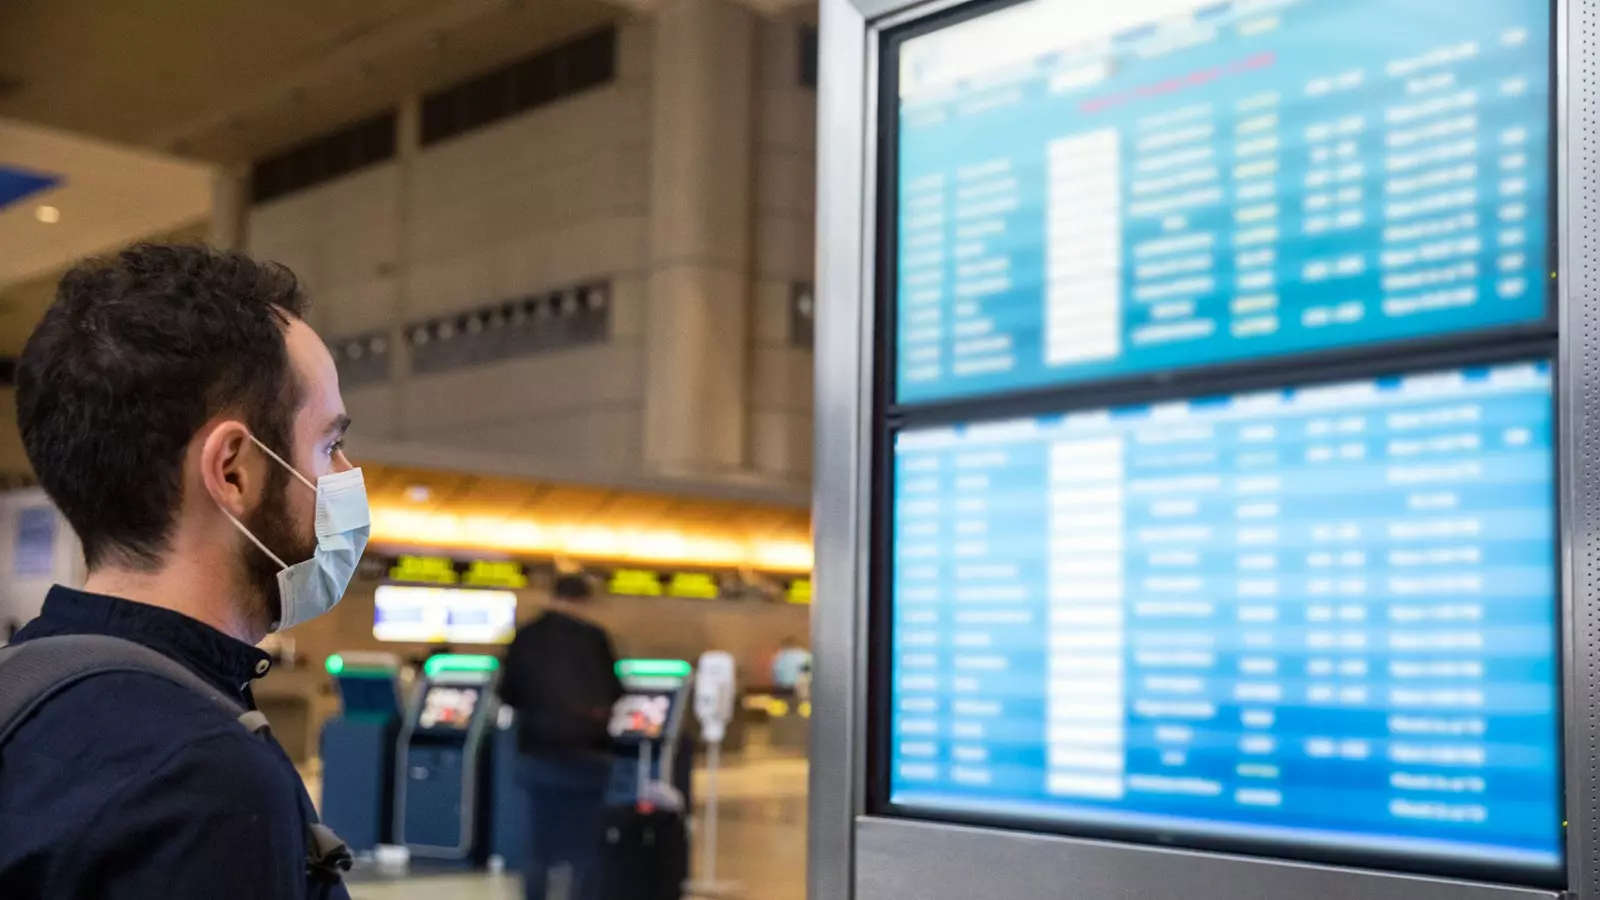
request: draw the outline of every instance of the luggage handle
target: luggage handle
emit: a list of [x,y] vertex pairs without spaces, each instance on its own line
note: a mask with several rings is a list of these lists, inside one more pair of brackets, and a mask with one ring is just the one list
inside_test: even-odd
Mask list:
[[639,745],[639,755],[637,765],[636,790],[636,806],[639,811],[647,814],[654,811],[654,805],[650,798],[649,784],[651,780],[652,756],[651,742],[646,738],[641,738]]

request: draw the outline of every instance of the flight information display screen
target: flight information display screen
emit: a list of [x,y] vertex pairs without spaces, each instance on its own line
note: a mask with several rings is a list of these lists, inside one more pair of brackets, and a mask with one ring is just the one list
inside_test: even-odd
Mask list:
[[380,585],[375,593],[373,634],[378,640],[389,642],[418,642],[470,644],[509,643],[516,633],[516,594],[510,591],[485,590],[405,585]]
[[900,433],[894,442],[889,799],[899,810],[1056,824],[1063,829],[1269,845],[1291,852],[1318,847],[1552,872],[1562,859],[1552,382],[1548,364],[1528,363]]
[[895,368],[897,402],[917,403],[1438,336],[1544,321],[1548,311],[1551,180],[1551,17],[1548,3],[1493,0],[1143,0],[1130,3],[1034,0],[902,41],[898,53]]

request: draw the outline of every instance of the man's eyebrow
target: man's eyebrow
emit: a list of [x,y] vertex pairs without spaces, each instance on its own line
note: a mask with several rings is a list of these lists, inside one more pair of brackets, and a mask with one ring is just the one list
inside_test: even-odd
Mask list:
[[352,424],[352,420],[347,414],[341,414],[331,421],[323,433],[329,435],[342,435],[346,433]]

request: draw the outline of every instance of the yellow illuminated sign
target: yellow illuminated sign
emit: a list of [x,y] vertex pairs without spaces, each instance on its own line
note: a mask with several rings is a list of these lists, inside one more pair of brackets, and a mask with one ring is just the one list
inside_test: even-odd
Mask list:
[[710,574],[679,572],[671,577],[666,593],[673,597],[703,599],[718,599],[721,594],[721,588],[716,578]]
[[812,599],[812,584],[811,579],[796,579],[789,584],[786,593],[786,601],[792,604],[803,605],[811,604]]
[[471,562],[462,582],[465,586],[507,589],[520,589],[528,587],[528,580],[522,565],[516,562],[506,561],[475,560]]
[[454,585],[458,583],[458,577],[453,560],[447,557],[415,556],[401,556],[390,570],[389,579],[396,581],[427,584]]
[[608,584],[608,592],[615,595],[659,597],[663,594],[660,576],[654,571],[630,569],[621,569],[614,572]]

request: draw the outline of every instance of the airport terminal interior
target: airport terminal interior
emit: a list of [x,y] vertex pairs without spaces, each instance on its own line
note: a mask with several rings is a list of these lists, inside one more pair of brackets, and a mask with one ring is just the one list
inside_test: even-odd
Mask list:
[[355,900],[521,897],[530,815],[517,775],[516,715],[495,698],[510,639],[574,575],[594,589],[589,615],[612,636],[623,697],[610,709],[607,807],[684,823],[650,897],[846,900],[1010,898],[1600,900],[1600,647],[1599,380],[1600,222],[1600,2],[1572,0],[304,0],[242,5],[199,0],[9,0],[0,6],[0,625],[25,624],[52,583],[82,584],[82,548],[33,476],[14,422],[16,357],[72,262],[144,240],[200,241],[289,266],[312,298],[308,320],[333,352],[371,507],[371,539],[353,584],[332,612],[266,638],[273,662],[252,692],[327,822],[356,855],[346,881]]

